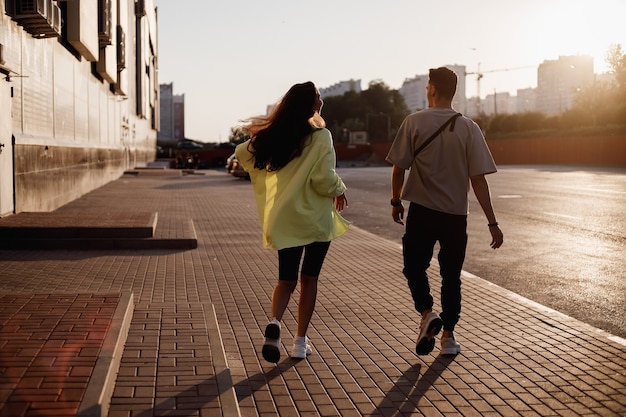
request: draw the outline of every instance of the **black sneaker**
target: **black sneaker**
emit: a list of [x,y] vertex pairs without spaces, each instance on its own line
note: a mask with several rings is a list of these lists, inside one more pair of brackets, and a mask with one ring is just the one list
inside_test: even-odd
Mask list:
[[437,313],[432,312],[422,319],[420,327],[420,334],[416,346],[416,353],[419,355],[427,355],[434,349],[435,341],[435,336],[441,331],[443,324],[442,320]]
[[277,363],[280,358],[280,325],[273,323],[269,323],[266,327],[264,335],[265,339],[262,351],[263,358],[267,361],[273,363]]

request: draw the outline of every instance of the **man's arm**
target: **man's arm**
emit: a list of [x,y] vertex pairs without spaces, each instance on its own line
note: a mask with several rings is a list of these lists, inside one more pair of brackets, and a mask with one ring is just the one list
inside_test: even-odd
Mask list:
[[392,205],[392,217],[395,222],[403,225],[404,208],[401,203],[401,198],[400,198],[404,182],[405,170],[394,165],[392,170],[391,187],[392,194],[391,197],[391,201],[395,203],[397,202],[401,204],[396,206]]
[[498,225],[491,201],[489,186],[484,174],[470,177],[471,184],[477,199],[488,221],[488,226],[492,237],[492,241],[490,245],[493,249],[498,249],[503,243],[503,234]]

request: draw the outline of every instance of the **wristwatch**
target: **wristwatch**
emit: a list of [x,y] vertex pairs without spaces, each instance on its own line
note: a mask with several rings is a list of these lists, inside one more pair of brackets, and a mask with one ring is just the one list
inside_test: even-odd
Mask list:
[[392,198],[390,202],[391,206],[396,207],[402,206],[402,202],[401,200],[397,201],[394,201]]

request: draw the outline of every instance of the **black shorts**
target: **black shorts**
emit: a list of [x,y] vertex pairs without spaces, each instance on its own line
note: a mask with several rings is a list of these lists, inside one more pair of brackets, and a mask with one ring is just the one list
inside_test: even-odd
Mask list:
[[279,280],[293,281],[297,281],[300,263],[304,251],[304,259],[302,263],[302,267],[301,274],[309,276],[318,277],[320,273],[326,255],[330,245],[330,242],[316,242],[303,246],[282,249],[278,251],[279,261]]

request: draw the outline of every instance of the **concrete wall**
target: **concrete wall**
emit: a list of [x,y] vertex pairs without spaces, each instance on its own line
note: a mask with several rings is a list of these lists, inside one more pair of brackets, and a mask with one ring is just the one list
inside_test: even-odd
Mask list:
[[104,149],[100,147],[84,148],[62,146],[32,145],[16,145],[16,153],[18,157],[15,162],[16,179],[16,200],[20,203],[18,207],[27,209],[22,211],[51,211],[68,202],[80,197],[86,192],[104,184],[113,179],[118,178],[120,174],[127,166],[123,149]]
[[[0,44],[3,52],[0,62],[0,83],[7,84],[10,97],[0,97],[0,111],[10,111],[11,148],[4,151],[13,153],[13,212],[53,210],[110,181],[119,178],[126,169],[155,160],[158,119],[157,38],[156,13],[151,0],[143,0],[144,10],[136,10],[134,0],[111,0],[111,22],[114,34],[110,45],[98,44],[98,17],[98,0],[71,0],[53,3],[76,11],[76,15],[67,14],[64,25],[77,25],[76,16],[80,14],[81,28],[74,28],[84,47],[71,40],[66,28],[63,37],[35,38],[5,12],[8,0],[0,0]],[[124,65],[120,67],[117,33],[118,25],[123,30],[125,41],[123,45]],[[9,183],[8,178],[0,178],[3,184]],[[93,44],[94,35],[96,40],[94,55]],[[6,143],[6,138],[0,138],[0,142]]]

